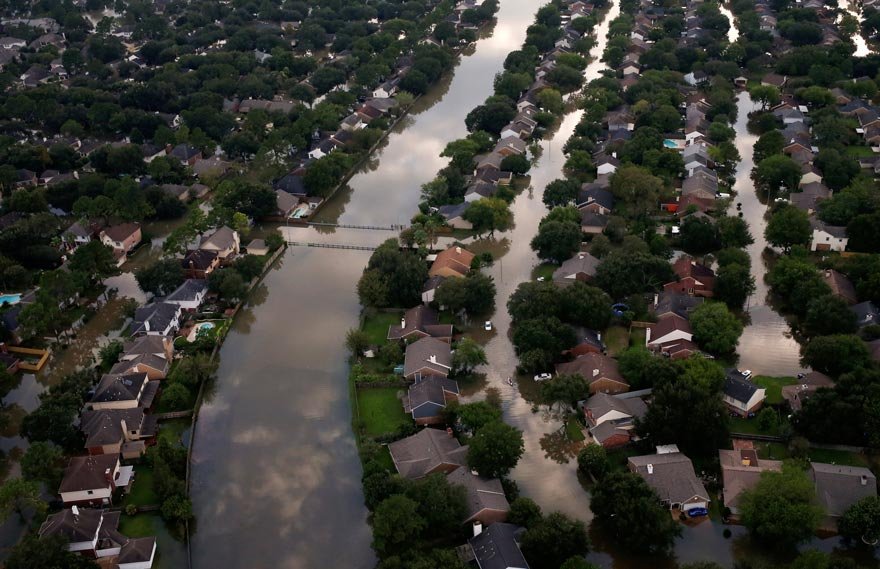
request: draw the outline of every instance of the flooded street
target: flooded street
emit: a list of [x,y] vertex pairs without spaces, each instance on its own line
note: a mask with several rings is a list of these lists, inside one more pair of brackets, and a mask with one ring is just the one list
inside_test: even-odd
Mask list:
[[[729,215],[737,215],[739,211],[748,224],[755,242],[746,249],[751,259],[751,271],[756,283],[756,291],[749,299],[746,306],[750,321],[745,328],[737,350],[739,357],[738,368],[751,370],[757,375],[786,376],[795,375],[802,370],[799,360],[799,344],[792,336],[790,327],[784,318],[769,305],[769,290],[765,280],[767,268],[763,255],[767,243],[764,237],[767,205],[760,201],[750,174],[754,166],[753,147],[759,137],[747,131],[748,113],[760,108],[752,100],[747,92],[740,92],[737,99],[738,114],[736,122],[733,126],[736,132],[735,144],[741,156],[741,161],[736,170],[736,181],[733,187],[735,193],[729,211]],[[737,209],[737,204],[741,204],[741,210]]]
[[[375,564],[360,483],[360,467],[352,431],[344,337],[347,329],[357,326],[359,309],[355,285],[370,254],[365,252],[291,247],[237,320],[223,347],[215,392],[208,395],[197,422],[193,452],[192,496],[198,524],[192,543],[193,565],[198,568],[275,567],[300,569],[333,566],[367,569]],[[416,103],[416,111],[396,126],[385,145],[322,211],[317,221],[377,225],[407,222],[416,210],[422,186],[448,161],[438,155],[449,141],[465,135],[464,116],[492,93],[492,83],[508,52],[519,47],[540,3],[532,0],[505,0],[501,5],[492,37],[481,39],[470,54],[465,53],[451,78]],[[337,242],[379,241],[395,236],[392,232],[334,235]],[[297,239],[315,241],[324,236],[314,229],[296,229]]]

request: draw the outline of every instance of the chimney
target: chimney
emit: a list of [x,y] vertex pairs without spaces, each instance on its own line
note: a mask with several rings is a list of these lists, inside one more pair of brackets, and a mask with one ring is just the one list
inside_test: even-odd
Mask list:
[[831,271],[830,269],[826,269],[825,272],[825,278],[830,278],[831,276]]
[[653,464],[649,464],[651,463],[647,464],[647,470],[648,474],[653,474]]
[[170,155],[173,149],[172,145],[170,143],[165,145],[165,149],[166,155]]
[[656,292],[654,295],[654,307],[656,307],[658,305],[659,301],[659,296]]
[[593,372],[592,376],[595,377],[597,377],[599,375],[600,371],[599,369],[594,369]]
[[473,535],[474,537],[479,536],[482,532],[482,525],[480,521],[475,520],[473,523]]
[[429,355],[428,361],[431,363],[437,363],[437,360],[436,355],[431,355],[430,357]]
[[406,322],[405,318],[401,318],[400,322],[400,326],[401,328],[405,328],[406,326]]
[[868,481],[867,476],[863,474],[861,477],[860,481],[862,486],[866,486]]
[[598,341],[601,342],[602,340],[602,333],[600,332],[599,331],[596,335]]
[[447,427],[446,431],[448,436],[451,437],[453,437],[453,430],[451,427]]
[[457,246],[456,247],[456,252],[459,256],[462,252],[462,251],[461,247]]
[[106,468],[104,472],[104,478],[107,483],[112,484],[114,480],[113,481],[113,476],[110,468]]
[[79,510],[77,505],[73,505],[71,509],[72,515],[73,515],[74,523],[78,523],[79,514]]

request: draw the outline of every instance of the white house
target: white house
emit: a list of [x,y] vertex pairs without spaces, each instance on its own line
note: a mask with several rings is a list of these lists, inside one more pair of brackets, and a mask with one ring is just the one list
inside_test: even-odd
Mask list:
[[165,302],[178,305],[184,311],[195,311],[201,306],[208,291],[207,281],[203,279],[188,279],[183,283],[177,289],[165,298]]
[[688,320],[675,313],[671,312],[661,316],[658,321],[647,329],[646,338],[646,346],[649,347],[659,346],[668,342],[684,340],[691,341],[693,335]]
[[756,412],[762,405],[766,395],[765,389],[760,387],[744,378],[740,373],[734,370],[728,374],[725,380],[722,399],[731,411],[741,416],[745,417],[752,413]]
[[80,553],[91,558],[109,558],[110,566],[114,563],[121,569],[150,569],[155,558],[156,548],[156,537],[129,538],[119,533],[118,526],[121,513],[95,509],[81,509],[74,506],[51,515],[41,525],[38,534],[40,538],[49,538],[61,536],[66,543],[68,551]]
[[240,249],[240,238],[238,232],[226,226],[219,228],[210,235],[201,239],[199,250],[215,251],[220,259],[225,259],[231,255],[238,254]]
[[65,470],[59,491],[61,498],[65,505],[107,505],[111,503],[113,492],[118,488],[128,487],[132,477],[133,466],[121,466],[118,453],[101,455],[73,457]]
[[811,221],[812,232],[810,249],[813,251],[832,251],[841,252],[845,251],[848,243],[848,238],[845,226],[834,226],[828,225],[820,220],[814,218]]

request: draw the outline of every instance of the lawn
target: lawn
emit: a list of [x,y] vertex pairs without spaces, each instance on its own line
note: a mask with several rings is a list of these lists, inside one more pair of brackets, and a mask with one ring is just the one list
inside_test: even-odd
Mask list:
[[161,440],[165,440],[173,445],[178,445],[182,444],[182,434],[191,426],[191,422],[189,418],[184,418],[182,419],[174,419],[160,422],[158,438]]
[[147,537],[154,535],[154,520],[157,516],[154,514],[146,514],[142,513],[135,516],[122,515],[119,524],[118,529],[120,533],[130,538]]
[[758,426],[758,422],[756,417],[750,418],[732,417],[729,419],[730,431],[733,433],[755,434],[772,435],[778,435],[780,431],[780,426],[778,425],[773,429],[766,431],[762,431]]
[[617,356],[625,350],[629,346],[630,338],[628,328],[621,326],[612,326],[606,330],[605,337],[605,342],[610,356]]
[[850,466],[868,467],[869,465],[867,458],[861,454],[844,451],[814,448],[809,449],[809,457],[811,461],[818,462]]
[[396,431],[400,426],[411,422],[411,417],[404,413],[402,404],[397,394],[402,389],[395,387],[387,388],[366,388],[357,390],[358,416],[364,425],[367,436],[378,436]]
[[386,342],[389,326],[400,323],[402,312],[380,312],[373,314],[369,314],[365,317],[362,329],[367,335],[371,345],[381,345]]
[[586,439],[582,431],[580,423],[574,419],[569,419],[565,424],[566,434],[569,441],[574,442],[580,442]]
[[755,446],[758,452],[758,456],[762,459],[783,460],[790,458],[790,454],[787,447],[784,443],[774,442],[765,443],[763,442],[756,442]]
[[630,345],[643,347],[646,345],[646,341],[647,329],[638,327],[632,327],[630,334]]
[[124,497],[123,506],[133,504],[137,506],[158,505],[159,499],[155,491],[154,484],[154,475],[153,470],[145,465],[137,465],[135,468],[135,478],[132,483],[131,492]]
[[543,277],[545,281],[551,281],[553,274],[558,267],[558,265],[547,263],[542,263],[533,269],[532,274],[532,279],[537,280],[541,277]]
[[755,376],[754,383],[766,389],[766,403],[769,405],[778,405],[782,403],[783,399],[781,393],[783,386],[796,384],[798,380],[794,377],[781,377]]
[[877,156],[870,147],[866,146],[857,145],[855,146],[848,146],[846,149],[846,153],[851,156],[855,158],[868,157],[872,157]]
[[378,463],[392,472],[396,470],[389,450],[387,446],[382,446],[380,452],[376,455],[375,459]]

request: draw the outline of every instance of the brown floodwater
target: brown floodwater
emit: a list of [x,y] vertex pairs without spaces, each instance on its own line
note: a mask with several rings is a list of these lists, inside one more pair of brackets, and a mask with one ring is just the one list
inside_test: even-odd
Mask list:
[[[194,567],[280,567],[293,569],[338,566],[365,568],[375,565],[360,482],[360,467],[352,431],[344,338],[346,330],[357,325],[359,309],[355,285],[370,255],[365,252],[293,247],[266,279],[262,302],[251,302],[222,347],[216,387],[201,410],[194,435],[192,493],[199,528],[192,537],[192,555]],[[492,83],[508,52],[519,47],[540,3],[529,0],[502,1],[493,32],[464,54],[450,78],[417,102],[415,112],[396,126],[381,149],[321,211],[318,221],[365,225],[405,224],[417,209],[421,184],[431,180],[448,161],[438,155],[449,141],[465,135],[464,117],[492,93]],[[325,231],[296,228],[297,238],[312,242],[332,237],[333,242],[376,243],[395,235],[391,232]]]

